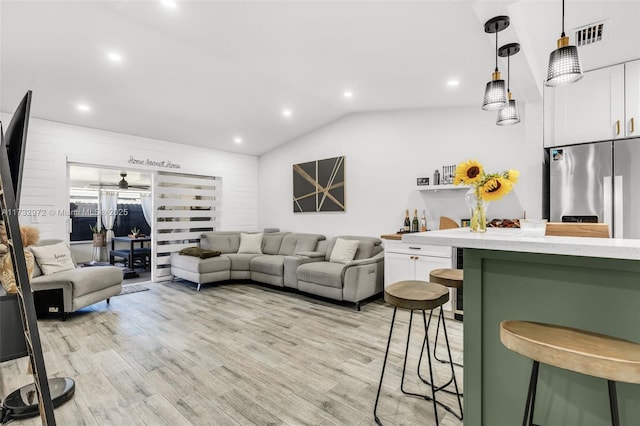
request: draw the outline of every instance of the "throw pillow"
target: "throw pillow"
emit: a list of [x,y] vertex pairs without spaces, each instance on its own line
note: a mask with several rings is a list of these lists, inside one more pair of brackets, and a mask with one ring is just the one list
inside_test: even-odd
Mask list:
[[349,240],[338,238],[334,246],[330,256],[330,262],[339,263],[346,263],[353,260],[357,251],[359,242],[358,240]]
[[[0,263],[0,280],[7,293],[17,293],[17,287],[13,269],[11,256],[9,252],[2,256]],[[29,281],[31,281],[34,269],[34,256],[29,250],[24,250],[24,254],[26,263]]]
[[220,256],[221,252],[220,251],[204,249],[197,247],[189,247],[180,250],[179,253],[181,255],[185,255],[197,257],[201,259],[205,259],[213,257]]
[[30,247],[31,251],[34,253],[36,260],[44,275],[48,275],[67,270],[73,270],[75,268],[70,251],[68,247],[63,241],[59,243],[42,246],[34,246]]
[[241,233],[240,237],[240,244],[237,254],[262,254],[261,246],[262,244],[263,233],[257,233],[253,234]]

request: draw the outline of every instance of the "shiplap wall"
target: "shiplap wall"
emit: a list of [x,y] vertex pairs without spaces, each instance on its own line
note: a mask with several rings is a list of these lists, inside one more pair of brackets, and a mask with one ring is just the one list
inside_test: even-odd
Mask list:
[[[68,240],[68,216],[69,202],[67,168],[67,161],[119,168],[126,170],[161,171],[220,177],[223,183],[221,203],[223,207],[219,230],[257,230],[257,157],[195,147],[169,142],[104,131],[31,118],[29,128],[21,201],[22,218],[21,223],[37,226],[40,230],[42,239],[53,238]],[[138,159],[150,159],[156,161],[169,161],[180,165],[181,169],[168,169],[150,166],[129,164],[130,155]],[[5,129],[12,117],[8,114],[0,113]]]

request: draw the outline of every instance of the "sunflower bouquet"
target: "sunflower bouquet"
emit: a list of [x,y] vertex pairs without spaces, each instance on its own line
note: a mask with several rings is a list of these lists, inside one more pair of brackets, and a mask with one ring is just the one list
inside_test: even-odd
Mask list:
[[458,185],[462,184],[471,186],[470,195],[475,199],[471,206],[472,210],[471,231],[484,232],[486,229],[486,203],[492,201],[499,200],[513,189],[513,184],[517,183],[519,176],[519,171],[512,169],[499,173],[486,173],[482,165],[477,160],[468,160],[457,165],[454,180],[454,185]]

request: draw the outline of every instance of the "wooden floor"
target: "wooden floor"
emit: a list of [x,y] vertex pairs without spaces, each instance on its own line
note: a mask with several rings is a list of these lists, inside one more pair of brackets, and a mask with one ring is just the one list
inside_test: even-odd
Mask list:
[[[259,285],[238,283],[203,287],[199,293],[190,282],[146,283],[150,290],[111,298],[111,305],[101,302],[74,314],[65,322],[54,319],[39,320],[39,324],[48,377],[72,377],[77,385],[75,397],[55,411],[57,425],[375,425],[372,413],[393,309],[380,300],[366,303],[358,313],[351,306],[335,304]],[[378,413],[385,425],[435,424],[432,403],[419,398],[403,396],[399,388],[409,311],[399,311]],[[0,363],[0,396],[32,381],[32,376],[26,374],[28,358]],[[415,377],[422,322],[416,312],[405,389],[428,391]],[[462,323],[447,321],[455,360],[461,361]],[[440,425],[462,425],[460,421],[440,408]],[[448,378],[449,366],[436,362],[436,381]],[[15,425],[40,425],[37,417],[11,423]],[[441,392],[444,401],[453,405],[454,398]],[[462,369],[456,368],[458,383],[462,387]]]

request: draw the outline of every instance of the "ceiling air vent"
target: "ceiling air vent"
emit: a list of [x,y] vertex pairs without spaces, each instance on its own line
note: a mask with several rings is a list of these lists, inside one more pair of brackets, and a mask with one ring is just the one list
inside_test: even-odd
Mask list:
[[603,41],[604,33],[604,27],[605,21],[595,23],[586,25],[582,27],[576,29],[574,35],[575,35],[575,43],[577,47],[589,45]]

